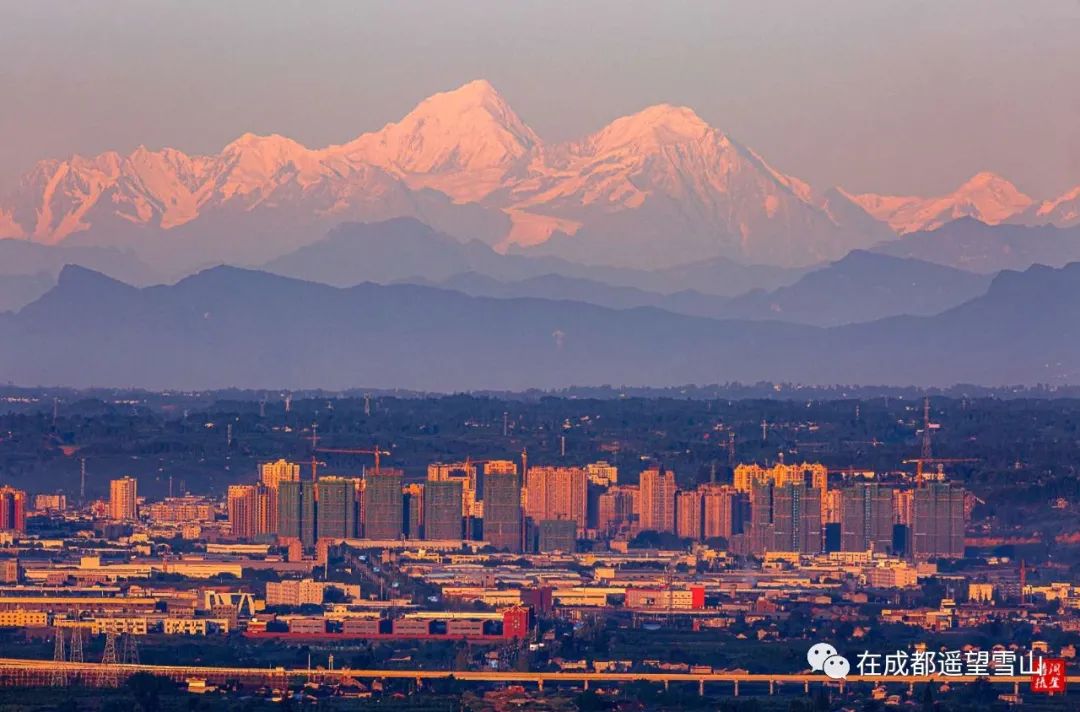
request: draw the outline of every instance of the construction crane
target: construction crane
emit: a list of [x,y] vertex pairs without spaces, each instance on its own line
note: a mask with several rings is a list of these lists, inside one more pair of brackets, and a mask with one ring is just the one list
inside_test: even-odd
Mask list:
[[364,449],[356,448],[313,448],[314,452],[334,454],[363,455],[373,455],[374,459],[374,472],[376,475],[381,473],[381,455],[390,456],[392,452],[380,448],[378,445],[373,448]]
[[828,468],[826,473],[830,474],[853,475],[868,472],[874,472],[873,468],[865,467],[861,467],[849,466],[851,467],[837,468]]
[[310,458],[311,476],[311,481],[314,482],[317,480],[317,468],[320,464],[325,467],[326,463],[318,460],[316,456],[318,439],[317,429],[319,428],[317,423],[313,423],[311,427],[311,435],[309,439],[311,444],[311,454]]
[[884,445],[884,442],[874,437],[868,441],[862,441],[848,440],[842,441],[842,444],[855,445],[869,445],[876,448]]
[[502,461],[498,458],[486,459],[475,459],[467,455],[463,463],[466,470],[473,466],[478,466],[493,462]]
[[928,464],[938,465],[940,472],[945,464],[965,463],[978,462],[979,458],[920,458],[907,459],[902,461],[903,464],[916,464],[916,481],[917,487],[922,487],[924,482],[924,466]]

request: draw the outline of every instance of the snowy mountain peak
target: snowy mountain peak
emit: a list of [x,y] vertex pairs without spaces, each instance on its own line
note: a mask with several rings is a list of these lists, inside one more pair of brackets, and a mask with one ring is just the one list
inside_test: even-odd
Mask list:
[[668,104],[658,104],[647,108],[635,114],[617,119],[591,137],[588,142],[598,151],[611,150],[624,146],[655,147],[699,140],[715,131],[690,108],[673,106]]
[[1070,225],[1080,221],[1080,190],[1037,205],[1008,181],[991,172],[978,173],[953,192],[932,198],[849,193],[838,189],[819,196],[808,184],[771,166],[761,155],[723,134],[687,107],[660,103],[619,119],[578,141],[545,145],[488,81],[476,80],[421,101],[402,119],[341,145],[312,149],[282,135],[243,134],[213,155],[188,155],[173,148],[154,150],[141,145],[126,157],[115,152],[41,161],[0,204],[0,236],[55,243],[81,232],[105,245],[186,226],[173,242],[193,265],[226,258],[254,264],[296,247],[344,221],[376,221],[408,215],[464,239],[481,239],[499,248],[526,250],[599,264],[658,266],[722,257],[769,264],[802,265],[840,257],[853,248],[866,247],[899,232],[929,229],[965,215],[987,222],[1026,220]]
[[488,81],[476,80],[454,90],[436,94],[424,100],[399,122],[389,124],[377,132],[365,134],[343,147],[350,160],[374,164],[403,177],[414,187],[430,187],[444,192],[459,202],[479,200],[497,187],[506,175],[526,162],[526,157],[541,142]]
[[873,217],[888,223],[899,234],[935,229],[952,220],[964,217],[971,217],[989,224],[997,224],[1019,214],[1031,206],[1033,201],[1009,181],[992,172],[984,171],[976,174],[951,193],[935,197],[903,196],[887,196],[872,194],[864,194],[849,196]]
[[287,160],[299,155],[310,152],[307,148],[293,140],[278,134],[262,135],[247,132],[225,146],[222,152],[224,156],[256,155],[272,159],[274,158]]
[[983,188],[990,186],[1006,186],[1016,191],[1015,186],[1009,181],[998,174],[991,171],[981,171],[975,174],[959,187],[958,192],[966,190]]

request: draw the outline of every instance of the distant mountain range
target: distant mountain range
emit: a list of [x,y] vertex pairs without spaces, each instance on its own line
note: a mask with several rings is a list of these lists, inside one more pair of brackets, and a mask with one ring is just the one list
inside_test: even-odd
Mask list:
[[857,251],[838,261],[807,273],[791,285],[769,290],[758,289],[734,298],[687,290],[664,294],[627,286],[614,286],[593,280],[550,274],[512,282],[500,281],[478,273],[459,274],[431,285],[472,295],[504,299],[529,298],[578,301],[617,309],[652,307],[676,313],[717,319],[768,320],[827,326],[862,322],[900,315],[930,315],[939,313],[984,293],[991,282],[991,277],[915,260]]
[[1080,187],[1051,200],[1034,199],[995,173],[979,173],[949,194],[925,197],[855,193],[836,186],[821,192],[776,168],[684,107],[657,105],[620,119],[577,141],[550,144],[539,137],[486,81],[477,81],[424,100],[402,120],[337,146],[309,149],[286,137],[245,134],[216,154],[195,157],[170,148],[41,161],[0,204],[0,244],[0,373],[16,383],[166,387],[396,387],[443,390],[618,384],[657,386],[737,380],[910,384],[1075,382],[1080,244]]
[[803,267],[835,259],[900,234],[936,228],[955,218],[970,216],[991,223],[1075,225],[1080,222],[1080,187],[1050,201],[1035,201],[995,174],[980,173],[953,194],[928,198],[856,194],[836,188],[820,192],[771,166],[763,157],[707,124],[688,107],[657,105],[619,119],[576,142],[546,143],[530,129],[488,82],[476,81],[424,100],[402,120],[343,144],[312,150],[286,137],[245,134],[214,155],[193,156],[171,148],[42,161],[23,178],[15,193],[0,201],[0,235],[47,243],[130,247],[161,273],[177,275],[215,263],[260,264],[313,242],[338,223],[413,217],[463,241],[478,240],[501,251],[553,256],[583,263],[641,269],[663,268],[717,258],[747,263]]
[[83,247],[64,245],[49,246],[17,239],[0,239],[0,312],[18,309],[41,296],[55,284],[57,277],[65,265],[74,264],[93,269],[120,280],[137,285],[146,285],[159,281],[159,276],[130,252],[107,248]]
[[906,257],[895,257],[855,250],[840,260],[806,274],[793,284],[770,291],[757,290],[731,300],[725,305],[722,317],[759,320],[767,319],[825,326],[831,326],[873,321],[891,316],[910,315],[934,315],[984,294],[991,283],[991,277]]
[[749,268],[721,258],[689,267],[648,272],[616,268],[590,267],[559,259],[502,255],[479,243],[462,244],[409,218],[373,225],[342,225],[325,239],[269,263],[265,269],[276,274],[343,287],[363,281],[412,283],[451,289],[471,295],[506,299],[527,297],[578,301],[614,308],[649,306],[688,315],[716,318],[767,319],[821,325],[836,325],[904,314],[935,314],[985,292],[990,278],[914,259],[904,259],[857,251],[836,262],[810,271],[757,266]]
[[906,235],[901,239],[886,242],[872,248],[876,253],[923,260],[974,272],[991,273],[1006,269],[1021,270],[1036,264],[1057,267],[1080,260],[1080,224],[1066,229],[1052,226],[1029,226],[1009,224],[989,225],[971,218],[962,218],[946,224],[938,229]]
[[1039,202],[1026,195],[1009,181],[991,172],[982,172],[975,175],[953,192],[945,195],[928,197],[910,196],[892,196],[869,194],[852,195],[845,192],[845,196],[875,218],[884,222],[901,234],[933,230],[957,219],[972,218],[984,223],[994,225],[1004,223],[1069,227],[1080,225],[1080,185],[1057,197]]
[[1080,263],[1057,269],[1042,267],[997,275],[985,294],[935,316],[891,318],[863,324],[826,328],[762,321],[720,320],[688,316],[653,308],[613,309],[578,302],[531,298],[493,299],[415,285],[361,285],[343,289],[258,272],[222,267],[205,271],[170,286],[134,288],[80,267],[65,268],[55,288],[17,313],[0,315],[0,371],[17,383],[182,388],[245,387],[396,387],[441,391],[607,384],[666,386],[687,383],[772,380],[817,384],[837,383],[943,385],[964,382],[987,384],[1076,383],[1080,368]]
[[500,281],[518,281],[549,275],[557,275],[664,293],[689,290],[724,296],[734,296],[758,288],[769,289],[794,282],[805,270],[736,263],[725,258],[717,258],[690,265],[658,270],[644,270],[578,264],[560,258],[529,255],[501,254],[479,241],[463,243],[414,219],[401,218],[378,223],[348,223],[331,230],[327,237],[267,263],[263,269],[282,275],[344,287],[366,281],[380,283],[403,282],[437,283],[465,273],[475,273]]

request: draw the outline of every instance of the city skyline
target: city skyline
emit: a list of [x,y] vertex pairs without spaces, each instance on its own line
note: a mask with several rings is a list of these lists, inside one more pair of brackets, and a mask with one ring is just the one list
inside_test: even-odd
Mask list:
[[853,712],[1080,709],[1080,224],[1080,0],[775,0],[408,3],[100,0],[92,4],[0,1],[0,316],[0,708],[26,710],[320,710]]
[[[0,698],[12,684],[33,698],[45,686],[123,698],[133,671],[173,680],[162,695],[187,695],[232,676],[254,686],[248,695],[272,700],[279,689],[317,680],[329,701],[372,679],[386,679],[364,694],[439,700],[438,676],[452,673],[468,693],[499,700],[506,684],[527,683],[517,694],[539,704],[594,693],[605,699],[691,694],[710,704],[738,696],[769,704],[852,704],[878,695],[899,704],[931,695],[945,711],[992,690],[1001,700],[1038,700],[1044,683],[1030,682],[1039,661],[1073,660],[1078,588],[1068,567],[1076,551],[1073,473],[1066,467],[1077,400],[1068,398],[928,397],[901,391],[791,398],[519,397],[110,392],[103,401],[88,392],[8,390],[0,415],[0,464],[7,476],[0,492],[0,625],[15,637],[0,669]],[[804,667],[810,627],[850,664],[843,689],[828,684],[837,676]],[[950,673],[882,673],[886,655],[952,661],[959,637],[975,642]],[[185,655],[181,639],[228,658],[229,668]],[[416,650],[431,650],[454,666],[415,664]],[[1015,632],[1000,644],[1002,625]]]

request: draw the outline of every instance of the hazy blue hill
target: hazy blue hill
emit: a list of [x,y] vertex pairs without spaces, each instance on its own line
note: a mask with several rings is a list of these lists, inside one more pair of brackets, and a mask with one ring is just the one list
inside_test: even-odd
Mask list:
[[433,285],[477,296],[483,296],[503,299],[527,297],[556,300],[573,300],[618,309],[623,309],[647,306],[689,315],[711,317],[722,317],[729,298],[687,290],[667,295],[634,287],[612,285],[590,279],[570,277],[557,274],[549,274],[512,282],[501,281],[479,273],[464,273]]
[[1007,269],[1022,270],[1036,264],[1058,267],[1080,259],[1080,227],[1062,228],[1051,226],[1030,226],[1010,224],[988,225],[972,218],[960,218],[932,231],[913,233],[871,248],[876,253],[913,258],[975,272],[992,273]]
[[823,268],[810,272],[791,285],[770,292],[756,291],[731,300],[723,313],[730,318],[769,319],[827,326],[870,321],[896,315],[933,315],[984,293],[991,282],[991,277],[911,258],[900,258],[863,251],[854,251],[843,258]]
[[604,384],[653,385],[771,380],[821,384],[841,383],[945,385],[964,381],[989,385],[1078,382],[1080,372],[1080,263],[1060,269],[1040,267],[996,276],[985,294],[933,317],[899,317],[841,327],[822,328],[781,323],[704,319],[646,307],[616,310],[580,302],[529,298],[491,299],[426,286],[362,284],[344,289],[254,271],[223,267],[204,271],[173,285],[137,289],[80,267],[65,268],[54,290],[14,315],[0,315],[0,369],[11,382],[26,384],[137,386],[156,388],[269,387],[401,387],[421,390],[506,389]]
[[904,314],[927,315],[938,313],[986,292],[991,276],[972,273],[918,260],[855,251],[837,262],[807,273],[791,285],[768,291],[758,289],[733,299],[689,290],[667,294],[553,274],[507,283],[478,273],[456,275],[435,285],[477,296],[500,298],[529,297],[581,301],[613,308],[648,306],[688,315],[715,318],[781,321],[826,326],[867,321]]
[[104,273],[126,282],[138,284],[151,284],[158,280],[158,275],[132,252],[116,248],[93,247],[62,244],[56,245],[47,245],[19,239],[0,239],[0,275],[26,275],[46,273],[56,276],[66,264],[75,264]]
[[54,277],[46,272],[39,272],[34,274],[16,274],[12,275],[0,274],[0,312],[17,310],[35,300],[47,292],[55,283]]
[[412,218],[399,218],[380,222],[364,223],[345,223],[332,230],[325,238],[268,262],[264,269],[274,273],[344,287],[367,281],[388,283],[406,280],[437,283],[463,273],[475,273],[500,281],[518,281],[554,275],[662,293],[692,290],[714,295],[733,296],[754,288],[770,288],[794,281],[803,271],[772,267],[743,265],[727,259],[708,260],[695,265],[652,271],[579,264],[555,257],[501,254],[479,241],[461,242]]

